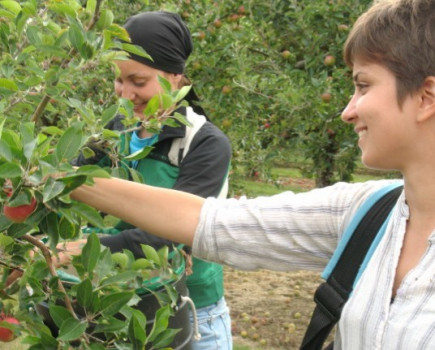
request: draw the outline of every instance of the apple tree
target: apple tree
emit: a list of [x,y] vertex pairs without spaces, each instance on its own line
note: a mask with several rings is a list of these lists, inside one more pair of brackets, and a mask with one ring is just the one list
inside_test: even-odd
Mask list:
[[[177,295],[169,284],[166,294],[160,296],[161,308],[157,311],[153,327],[149,328],[144,314],[134,306],[141,300],[137,292],[153,274],[160,274],[164,278],[172,278],[174,270],[182,264],[181,255],[176,251],[171,261],[167,249],[156,251],[150,247],[142,246],[147,259],[137,262],[128,251],[112,255],[108,249],[102,247],[95,233],[89,236],[80,256],[73,257],[73,268],[67,272],[57,267],[57,257],[62,241],[81,238],[83,226],[89,224],[102,229],[107,224],[95,209],[70,199],[69,193],[82,184],[92,184],[94,177],[121,176],[141,180],[134,170],[129,173],[118,166],[126,160],[145,157],[149,149],[127,157],[118,152],[121,133],[105,129],[105,125],[119,113],[123,114],[126,128],[134,128],[139,121],[133,116],[132,102],[114,98],[111,85],[114,59],[124,59],[129,52],[147,56],[143,50],[130,44],[127,32],[113,21],[113,11],[101,0],[90,0],[84,3],[77,0],[22,1],[0,0],[0,232],[0,333],[8,335],[7,341],[17,335],[31,349],[68,349],[74,346],[83,349],[143,349],[146,343],[155,350],[169,345],[177,331],[168,327],[168,320],[173,313]],[[150,101],[146,110],[149,126],[157,128],[163,123],[174,123],[173,119],[165,118],[182,100],[188,88],[173,92],[163,79],[164,94]],[[104,169],[94,166],[72,167],[71,162],[80,152],[91,157],[96,147],[111,154],[114,166]],[[57,329],[56,335],[45,324],[40,311],[43,304]],[[69,284],[64,281],[71,271],[76,280]]]
[[372,1],[366,0],[313,1],[261,0],[210,1],[171,0],[146,3],[138,1],[123,2],[122,13],[129,15],[137,11],[166,9],[180,13],[192,32],[195,46],[186,72],[192,80],[204,107],[213,121],[227,133],[233,143],[233,169],[236,175],[261,175],[267,178],[271,162],[292,163],[302,163],[305,174],[316,178],[317,185],[322,186],[338,180],[349,180],[354,168],[358,150],[353,146],[355,139],[352,131],[341,122],[339,116],[345,106],[352,91],[350,71],[343,62],[341,53],[344,41],[353,22]]

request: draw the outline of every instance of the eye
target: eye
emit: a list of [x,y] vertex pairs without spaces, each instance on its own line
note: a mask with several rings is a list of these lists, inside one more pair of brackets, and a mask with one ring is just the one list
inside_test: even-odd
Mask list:
[[147,81],[141,80],[139,81],[133,81],[133,84],[137,87],[144,87],[146,85]]
[[363,94],[366,92],[369,86],[367,83],[359,82],[357,83],[355,83],[355,91],[360,93]]

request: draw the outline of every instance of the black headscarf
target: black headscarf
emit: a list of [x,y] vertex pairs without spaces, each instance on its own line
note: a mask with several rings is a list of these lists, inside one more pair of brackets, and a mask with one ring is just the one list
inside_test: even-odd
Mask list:
[[[178,14],[164,11],[157,11],[140,13],[129,18],[124,26],[129,34],[132,44],[140,46],[152,57],[152,61],[144,57],[130,53],[130,58],[151,67],[170,73],[183,74],[186,62],[193,49],[192,38],[189,30]],[[189,94],[185,97],[196,113],[203,115],[207,117],[203,109],[195,103],[199,100],[192,87]]]
[[153,61],[134,54],[130,54],[131,58],[144,64],[169,73],[176,73],[180,74],[184,73],[185,63],[192,51],[192,41],[190,31],[181,19],[178,14],[168,12],[159,11],[155,12],[146,12],[135,15],[129,18],[125,24],[125,28],[129,34],[133,44],[140,46],[152,57]]

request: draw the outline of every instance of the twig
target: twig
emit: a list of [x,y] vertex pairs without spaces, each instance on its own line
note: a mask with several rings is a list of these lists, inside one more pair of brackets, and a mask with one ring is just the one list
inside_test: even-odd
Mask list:
[[[30,243],[39,248],[43,255],[47,263],[50,273],[54,277],[58,277],[56,270],[53,263],[52,256],[49,250],[44,243],[30,235],[25,235],[20,238]],[[74,310],[72,306],[71,302],[63,285],[59,278],[58,280],[58,286],[60,290],[64,295],[64,299],[66,307],[74,318],[78,320],[79,319]]]

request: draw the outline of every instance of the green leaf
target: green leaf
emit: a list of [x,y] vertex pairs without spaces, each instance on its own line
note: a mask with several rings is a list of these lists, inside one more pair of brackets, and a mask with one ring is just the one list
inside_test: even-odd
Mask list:
[[12,152],[7,142],[3,140],[0,140],[0,157],[2,157],[6,160],[10,162],[14,161],[13,160]]
[[62,323],[62,324],[59,330],[59,334],[58,338],[59,340],[68,341],[74,340],[79,338],[85,331],[88,325],[87,322],[83,321],[76,320],[76,319],[71,318],[66,320]]
[[112,36],[114,36],[126,42],[130,42],[131,41],[127,31],[126,30],[126,29],[117,24],[113,24],[105,31],[107,32]]
[[105,316],[111,316],[117,313],[124,305],[128,304],[129,300],[133,297],[134,293],[132,292],[119,292],[104,296],[101,300],[100,307],[101,313]]
[[77,15],[77,13],[75,9],[68,4],[65,4],[61,2],[53,3],[55,2],[50,2],[49,5],[50,8],[55,12],[63,16],[70,16],[71,18],[75,18]]
[[22,172],[20,166],[16,164],[10,163],[4,163],[0,165],[0,178],[12,178],[21,176]]
[[175,106],[175,102],[170,94],[163,94],[161,95],[160,96],[160,100],[161,108],[165,110],[167,110]]
[[132,179],[132,181],[139,183],[144,183],[144,180],[142,174],[135,169],[131,167],[128,168],[128,169]]
[[80,230],[79,229],[76,224],[75,224],[69,220],[69,219],[64,216],[62,216],[59,223],[59,233],[60,237],[66,240],[76,238]]
[[68,37],[71,44],[77,51],[80,51],[80,49],[84,43],[85,39],[83,30],[80,26],[75,23],[71,23],[71,25],[68,32]]
[[157,349],[162,349],[167,347],[172,343],[174,338],[181,330],[182,329],[166,329],[160,333],[156,337],[153,341],[153,346]]
[[34,26],[28,26],[26,33],[28,39],[31,44],[35,46],[38,46],[43,43],[39,35],[40,29]]
[[59,223],[60,219],[58,215],[54,212],[50,212],[49,214],[45,216],[39,224],[39,226],[41,233],[45,234],[49,237],[50,241],[50,246],[52,249],[55,248],[59,240]]
[[81,167],[77,170],[76,174],[86,175],[91,177],[110,178],[110,174],[99,166],[95,165],[85,165]]
[[184,99],[185,97],[189,92],[191,88],[191,86],[184,86],[179,90],[178,90],[175,98],[175,102],[178,102]]
[[37,138],[34,137],[34,132],[35,124],[33,123],[25,123],[20,125],[22,142],[23,152],[27,160],[30,160],[37,143]]
[[82,174],[75,174],[77,175],[66,176],[68,177],[58,178],[56,181],[63,183],[64,183],[65,187],[62,193],[62,195],[68,194],[69,193],[86,182],[87,178],[87,176]]
[[7,9],[16,15],[22,10],[21,6],[18,2],[10,0],[3,0],[5,1],[0,1],[0,5]]
[[82,250],[82,256],[81,254],[82,263],[86,270],[91,277],[93,275],[93,271],[99,259],[101,250],[101,245],[99,240],[96,234],[94,232],[88,236],[87,241]]
[[63,322],[68,319],[73,317],[71,314],[65,307],[57,305],[51,304],[49,307],[49,312],[51,317],[58,328],[60,328]]
[[12,237],[6,236],[2,233],[0,233],[0,247],[3,249],[7,247],[9,245],[14,243],[14,241]]
[[118,112],[119,106],[115,104],[116,105],[112,105],[104,110],[102,114],[102,125],[105,126],[106,126],[108,122],[112,120],[116,115]]
[[66,130],[59,140],[57,146],[55,150],[56,157],[59,162],[63,162],[70,161],[78,152],[82,143],[83,132],[82,129],[82,123],[75,123]]
[[18,91],[18,87],[13,80],[8,79],[4,78],[0,78],[0,87],[13,91]]
[[139,160],[144,158],[155,148],[151,146],[147,146],[142,149],[135,152],[123,158],[126,160],[130,161],[135,160]]
[[156,264],[157,266],[161,266],[161,263],[160,258],[157,252],[153,247],[149,245],[141,244],[141,247],[143,252],[148,260],[150,260]]
[[151,61],[153,61],[152,57],[140,46],[126,43],[122,43],[121,46],[123,50],[141,57],[143,57],[150,60]]
[[91,13],[89,14],[94,14],[94,13],[96,9],[96,0],[87,0],[86,5],[86,12]]
[[150,330],[149,339],[148,339],[151,343],[155,339],[163,332],[168,328],[169,321],[169,317],[172,315],[172,311],[170,307],[170,305],[167,305],[157,310],[155,317],[154,323],[151,332]]
[[12,224],[7,230],[7,235],[12,237],[14,238],[18,238],[26,234],[31,234],[31,233],[36,231],[33,227],[26,224],[20,224],[16,223],[18,224]]
[[92,284],[89,278],[87,278],[77,285],[76,289],[77,295],[77,300],[78,304],[86,309],[90,308],[92,304],[92,294],[93,290],[92,288]]
[[57,181],[54,178],[50,177],[47,181],[44,186],[43,193],[43,202],[46,203],[57,196],[61,194],[65,188],[65,184],[63,182]]
[[112,11],[108,9],[103,9],[100,14],[100,18],[98,20],[97,24],[97,28],[100,30],[102,30],[111,26],[113,22],[114,16]]
[[128,335],[130,342],[133,346],[133,350],[142,350],[144,347],[146,339],[146,334],[145,330],[141,324],[138,321],[135,316],[133,316],[130,321],[128,329]]
[[85,204],[84,203],[76,202],[71,209],[71,210],[87,220],[88,222],[97,227],[101,228],[105,228],[106,226],[101,216],[97,210]]
[[111,317],[106,317],[97,324],[94,331],[95,333],[112,332],[116,332],[121,330],[126,327],[126,323],[124,320],[120,320],[114,317],[109,316]]
[[106,278],[105,278],[101,281],[100,286],[108,286],[114,284],[119,284],[128,282],[134,280],[138,275],[139,274],[135,271],[126,271],[118,273],[116,275]]
[[186,117],[177,112],[175,113],[174,114],[173,118],[180,122],[180,123],[184,125],[191,126],[191,124],[186,118]]
[[78,50],[82,58],[86,60],[89,60],[94,57],[95,51],[94,47],[89,43],[89,42],[85,41],[79,48]]
[[160,99],[159,95],[154,95],[148,102],[146,107],[144,111],[144,115],[149,116],[156,114],[157,112],[160,108]]
[[113,168],[111,174],[114,178],[115,177],[127,180],[128,178],[128,172],[125,168],[121,167],[115,167],[117,168]]
[[166,94],[170,94],[172,90],[172,86],[170,82],[162,76],[160,75],[158,75],[158,81],[160,85],[164,90],[164,91]]

